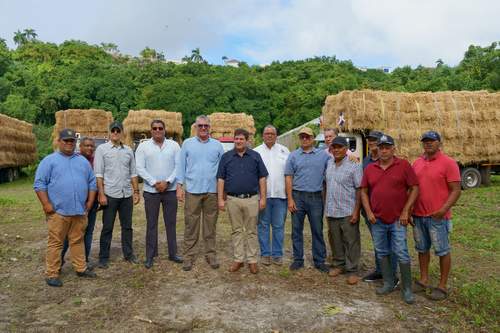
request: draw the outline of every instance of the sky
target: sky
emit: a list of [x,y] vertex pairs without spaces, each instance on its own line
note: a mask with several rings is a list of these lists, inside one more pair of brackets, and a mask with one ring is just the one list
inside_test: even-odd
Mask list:
[[442,59],[447,65],[457,65],[470,44],[485,46],[500,40],[500,0],[324,0],[197,0],[80,0],[0,0],[0,37],[7,40],[9,47],[14,48],[13,35],[18,29],[33,28],[41,41],[59,43],[71,39],[83,40],[90,44],[115,43],[121,53],[137,56],[146,46],[164,53],[167,59],[179,60],[196,48],[200,48],[202,56],[211,64],[222,64],[222,56],[254,64],[268,64],[274,61],[296,60],[319,56],[335,56],[342,60],[351,60],[356,66],[373,68],[423,65],[434,66],[437,59]]

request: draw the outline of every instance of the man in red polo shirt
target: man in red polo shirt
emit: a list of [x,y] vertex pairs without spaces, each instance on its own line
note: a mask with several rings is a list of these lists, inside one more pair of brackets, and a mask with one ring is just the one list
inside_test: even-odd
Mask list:
[[440,135],[434,131],[428,131],[422,135],[421,140],[423,144],[424,154],[414,162],[413,167],[419,182],[420,192],[415,204],[413,214],[415,247],[419,255],[420,279],[415,282],[415,292],[425,291],[429,288],[429,275],[428,271],[430,259],[430,247],[434,247],[435,254],[439,257],[440,265],[440,281],[438,287],[433,288],[429,298],[433,300],[444,300],[447,296],[447,282],[451,266],[451,258],[449,240],[449,232],[451,228],[451,208],[461,195],[460,183],[461,179],[458,165],[455,161],[440,151],[441,141]]
[[410,257],[408,251],[406,233],[410,215],[410,211],[418,195],[418,180],[408,161],[394,156],[395,147],[393,138],[387,135],[383,135],[378,139],[379,155],[379,160],[369,165],[365,170],[361,185],[362,190],[361,195],[362,203],[369,221],[372,225],[372,234],[377,256],[380,260],[383,279],[384,283],[382,287],[376,290],[377,294],[384,295],[393,291],[396,285],[395,278],[395,273],[391,266],[390,257],[391,253],[398,258],[402,285],[401,289],[403,300],[409,304],[414,303],[415,299],[411,289],[412,282]]

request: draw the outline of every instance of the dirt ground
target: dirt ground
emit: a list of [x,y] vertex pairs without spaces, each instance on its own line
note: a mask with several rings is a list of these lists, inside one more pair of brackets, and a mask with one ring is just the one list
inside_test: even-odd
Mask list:
[[[236,273],[229,273],[227,269],[231,262],[230,226],[226,214],[219,217],[217,246],[221,268],[212,270],[200,255],[192,271],[183,272],[180,265],[167,261],[164,228],[160,227],[160,258],[151,270],[124,262],[121,255],[119,222],[115,224],[110,265],[108,270],[96,269],[99,278],[93,280],[77,278],[68,258],[62,272],[63,288],[49,288],[44,281],[44,266],[46,243],[46,227],[41,209],[28,181],[1,187],[3,199],[0,208],[0,331],[21,331],[52,332],[56,331],[133,332],[375,332],[446,332],[450,330],[444,315],[454,304],[449,302],[435,303],[418,294],[415,306],[406,305],[400,298],[399,290],[384,298],[374,294],[377,284],[360,282],[357,286],[347,286],[344,275],[333,279],[311,267],[310,248],[310,233],[306,230],[306,268],[296,273],[289,272],[288,265],[291,257],[290,222],[287,221],[285,266],[261,266],[259,274],[253,275],[245,268]],[[134,210],[134,247],[139,259],[144,260],[145,219],[142,201]],[[363,245],[363,274],[373,267],[371,246],[364,221],[361,226]],[[91,259],[96,262],[102,215],[98,214]],[[178,246],[182,249],[183,222],[182,209],[178,211]],[[412,250],[415,274],[415,254]]]

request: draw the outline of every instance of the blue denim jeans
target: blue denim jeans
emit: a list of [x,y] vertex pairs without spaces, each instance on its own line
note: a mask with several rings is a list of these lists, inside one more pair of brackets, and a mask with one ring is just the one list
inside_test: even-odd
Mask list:
[[[287,200],[278,198],[268,198],[266,201],[266,208],[259,214],[258,232],[258,236],[261,252],[261,256],[271,256],[275,258],[282,257],[283,255],[284,228],[287,211]],[[271,239],[271,228],[272,230],[272,242]]]
[[415,243],[415,249],[420,253],[425,253],[429,251],[432,245],[434,248],[436,256],[444,256],[450,253],[449,233],[451,229],[451,221],[446,219],[440,220],[436,220],[431,217],[420,217],[414,216],[415,227],[413,228],[413,232]]
[[377,219],[376,223],[372,225],[372,229],[374,242],[378,260],[393,253],[395,257],[397,257],[398,262],[406,264],[411,262],[408,250],[406,233],[407,231],[407,227],[400,224],[399,220],[391,224],[384,224],[381,220]]
[[[373,226],[369,221],[367,217],[365,217],[365,222],[371,235],[374,248],[375,269],[375,272],[381,274],[380,260],[377,256],[377,251],[375,247],[375,242],[374,240],[372,228]],[[393,271],[393,272],[397,272],[398,261],[397,260],[397,256],[392,253],[391,254],[391,264]]]
[[312,236],[312,253],[315,266],[317,266],[324,263],[326,256],[326,249],[323,234],[323,201],[321,192],[313,192],[293,191],[292,195],[296,205],[297,211],[292,214],[292,231],[293,253],[294,261],[303,263],[304,259],[303,236],[304,221],[306,216],[308,217]]
[[[88,213],[87,218],[88,222],[86,230],[84,236],[84,242],[86,261],[89,262],[89,258],[92,244],[93,233],[95,225],[97,213],[98,204],[97,197],[93,206]],[[62,260],[64,260],[65,255],[69,247],[68,239],[66,238],[63,245],[62,255]]]

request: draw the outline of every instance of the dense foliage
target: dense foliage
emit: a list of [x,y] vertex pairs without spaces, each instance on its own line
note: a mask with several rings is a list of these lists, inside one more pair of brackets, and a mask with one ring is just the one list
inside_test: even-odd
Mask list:
[[298,61],[275,62],[266,67],[242,65],[238,68],[207,64],[198,49],[193,50],[193,54],[182,59],[188,62],[180,65],[164,61],[165,55],[147,47],[136,58],[119,54],[116,44],[104,43],[99,46],[91,45],[81,41],[69,40],[59,45],[39,41],[35,32],[31,28],[15,34],[16,50],[9,50],[4,40],[0,38],[0,112],[38,124],[47,126],[53,124],[55,111],[71,108],[100,108],[112,111],[116,119],[124,119],[129,109],[148,108],[182,112],[186,131],[197,115],[215,112],[244,112],[253,115],[259,131],[268,123],[272,123],[282,132],[319,116],[325,97],[343,90],[365,88],[402,91],[476,90],[485,89],[492,91],[500,90],[500,49],[497,41],[486,47],[470,46],[459,65],[451,67],[438,60],[435,68],[418,67],[414,69],[408,66],[397,68],[389,74],[375,69],[359,70],[349,61],[342,61],[334,57],[320,57]]

